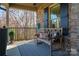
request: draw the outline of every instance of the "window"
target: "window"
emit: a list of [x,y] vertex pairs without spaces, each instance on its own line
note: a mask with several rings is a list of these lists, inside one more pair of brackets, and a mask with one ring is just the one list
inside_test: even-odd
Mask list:
[[51,21],[50,19],[51,23],[51,27],[59,28],[60,26],[60,6],[61,5],[57,4],[52,7],[51,8]]

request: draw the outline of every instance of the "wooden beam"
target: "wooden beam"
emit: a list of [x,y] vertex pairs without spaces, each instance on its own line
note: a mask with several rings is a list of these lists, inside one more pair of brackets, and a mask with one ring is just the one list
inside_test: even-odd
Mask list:
[[58,4],[59,3],[54,3],[49,6],[50,8]]
[[9,4],[6,4],[6,26],[9,27]]
[[48,26],[50,29],[50,16],[51,18],[50,11],[50,7],[48,7]]
[[43,9],[51,5],[51,3],[42,3],[37,7],[37,11],[39,9]]

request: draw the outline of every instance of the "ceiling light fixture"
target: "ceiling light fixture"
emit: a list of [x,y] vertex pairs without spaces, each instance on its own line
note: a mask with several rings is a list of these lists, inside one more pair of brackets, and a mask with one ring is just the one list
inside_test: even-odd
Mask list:
[[38,4],[34,3],[32,4],[35,6]]

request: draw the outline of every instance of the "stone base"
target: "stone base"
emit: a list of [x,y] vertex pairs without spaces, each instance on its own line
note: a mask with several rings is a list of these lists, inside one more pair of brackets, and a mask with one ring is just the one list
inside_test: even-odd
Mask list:
[[77,56],[78,52],[77,53],[77,49],[71,48],[71,50],[70,55],[73,56]]

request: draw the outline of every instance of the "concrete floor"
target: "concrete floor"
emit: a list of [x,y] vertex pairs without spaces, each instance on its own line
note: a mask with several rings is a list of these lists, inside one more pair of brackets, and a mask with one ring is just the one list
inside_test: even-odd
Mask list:
[[50,54],[50,47],[46,44],[44,43],[36,45],[38,44],[34,41],[32,40],[28,41],[23,41],[15,42],[14,44],[10,45],[7,46],[7,55],[10,56],[49,56]]
[[55,47],[54,45],[52,52],[50,49],[50,46],[44,43],[38,44],[37,43],[35,40],[30,40],[26,41],[20,41],[16,42],[18,41],[14,42],[14,44],[10,45],[7,46],[7,55],[10,56],[51,56],[49,55],[56,56],[67,56],[68,55],[66,51],[58,49],[59,50],[55,50],[56,45]]

